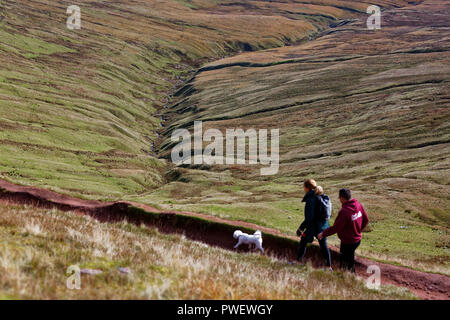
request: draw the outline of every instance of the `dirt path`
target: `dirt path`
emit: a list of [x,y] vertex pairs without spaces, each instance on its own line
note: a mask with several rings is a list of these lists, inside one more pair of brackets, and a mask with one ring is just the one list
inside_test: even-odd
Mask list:
[[[31,205],[43,208],[57,208],[64,211],[72,211],[82,214],[87,214],[103,222],[109,222],[120,221],[125,219],[131,223],[140,224],[144,223],[150,227],[157,227],[161,232],[172,233],[181,233],[190,239],[231,250],[235,242],[231,235],[236,227],[254,230],[258,229],[263,232],[266,253],[293,260],[296,254],[297,244],[297,238],[285,235],[277,230],[241,221],[228,220],[198,213],[182,211],[165,211],[146,205],[130,202],[106,202],[78,199],[43,189],[32,187],[19,186],[0,179],[0,201]],[[441,299],[450,300],[450,277],[442,275],[416,271],[411,269],[377,262],[362,258],[357,258],[356,270],[358,275],[365,278],[369,276],[366,269],[371,265],[378,265],[381,271],[381,282],[408,288],[422,299]],[[314,266],[320,266],[320,253],[317,246],[308,251],[307,257]],[[331,247],[332,260],[337,262],[338,254],[338,249]],[[159,214],[157,218],[149,214],[144,214],[137,210],[129,210],[134,207],[138,207],[149,213]]]

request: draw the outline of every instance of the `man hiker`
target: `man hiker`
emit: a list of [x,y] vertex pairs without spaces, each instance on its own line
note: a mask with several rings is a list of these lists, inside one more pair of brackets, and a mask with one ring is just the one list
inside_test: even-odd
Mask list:
[[[315,237],[324,230],[330,226],[328,220],[331,215],[331,203],[326,195],[323,194],[323,189],[312,179],[308,179],[303,184],[305,195],[302,202],[305,202],[305,219],[297,230],[297,235],[301,237],[297,260],[297,261],[301,262],[306,252],[306,247],[308,243],[312,243]],[[331,262],[330,253],[327,245],[326,238],[319,240],[319,245],[326,263],[327,268],[331,268]]]
[[328,228],[318,235],[318,239],[321,240],[336,233],[341,241],[340,252],[340,264],[341,268],[345,267],[350,271],[355,272],[354,263],[355,265],[355,249],[359,246],[362,237],[361,233],[367,225],[369,221],[368,217],[363,207],[356,199],[352,199],[350,189],[341,189],[339,192],[339,197],[342,207],[340,210],[333,226]]

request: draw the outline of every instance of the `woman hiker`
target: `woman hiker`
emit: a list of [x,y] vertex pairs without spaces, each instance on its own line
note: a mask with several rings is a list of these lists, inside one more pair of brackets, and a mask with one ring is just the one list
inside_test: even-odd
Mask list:
[[[323,193],[323,189],[317,185],[316,181],[312,179],[308,179],[303,184],[305,195],[302,202],[305,202],[305,219],[297,230],[297,235],[301,237],[299,250],[298,251],[297,261],[301,262],[306,252],[306,247],[308,243],[312,243],[315,237],[320,233],[321,233],[330,226],[328,220],[321,212],[321,206],[320,197]],[[327,268],[331,269],[331,261],[330,252],[327,245],[326,238],[325,236],[323,239],[319,240],[320,249],[325,260]],[[330,205],[330,213],[331,211],[331,203]]]

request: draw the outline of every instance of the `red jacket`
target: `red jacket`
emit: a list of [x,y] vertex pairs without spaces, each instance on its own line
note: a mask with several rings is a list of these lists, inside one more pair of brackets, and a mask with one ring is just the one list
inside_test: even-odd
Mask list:
[[343,244],[353,244],[361,240],[361,231],[365,228],[369,221],[367,214],[362,206],[356,199],[352,199],[343,204],[341,209],[338,214],[333,226],[328,228],[323,231],[323,237],[327,237],[337,233],[339,238]]

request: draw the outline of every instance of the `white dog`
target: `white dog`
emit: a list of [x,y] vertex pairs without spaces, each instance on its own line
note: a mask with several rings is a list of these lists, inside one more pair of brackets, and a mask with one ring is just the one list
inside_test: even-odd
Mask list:
[[259,249],[264,254],[264,250],[262,246],[262,236],[261,231],[257,231],[252,235],[246,234],[239,230],[236,230],[233,235],[234,239],[238,239],[238,243],[233,247],[236,249],[242,244],[247,244],[249,245],[249,249],[251,249],[253,243],[255,246],[255,250]]

